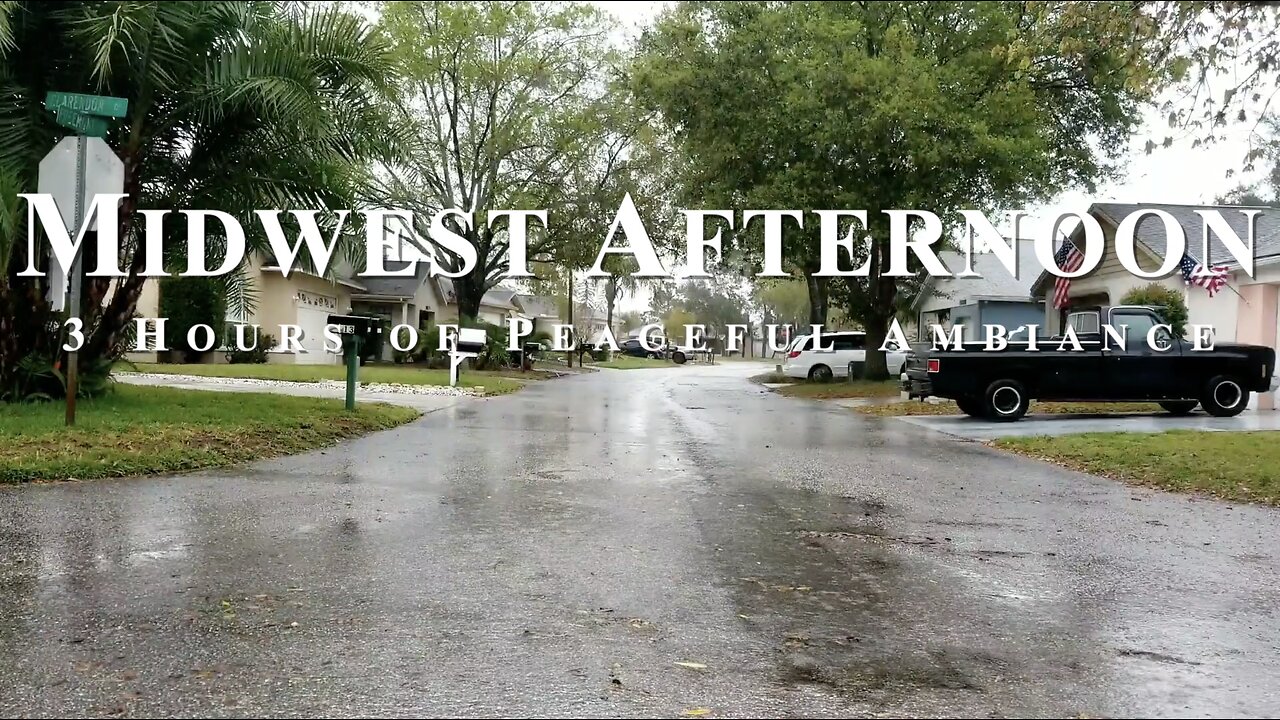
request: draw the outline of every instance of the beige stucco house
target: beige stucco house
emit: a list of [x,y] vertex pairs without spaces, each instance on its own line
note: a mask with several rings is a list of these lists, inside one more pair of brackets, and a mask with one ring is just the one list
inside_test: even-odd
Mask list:
[[[1157,282],[1183,294],[1188,308],[1188,325],[1211,325],[1216,341],[1257,344],[1276,348],[1280,327],[1280,209],[1263,207],[1151,204],[1094,203],[1089,211],[1103,229],[1105,246],[1102,261],[1093,272],[1070,282],[1069,307],[1060,309],[1053,302],[1056,277],[1044,270],[1032,287],[1032,293],[1046,301],[1042,335],[1061,333],[1066,315],[1076,309],[1120,304],[1122,297],[1133,288]],[[1247,241],[1249,229],[1246,217],[1240,210],[1258,210],[1254,226],[1256,267],[1252,277],[1246,274],[1227,248],[1214,234],[1210,233],[1210,264],[1228,267],[1227,286],[1211,297],[1204,288],[1187,283],[1178,270],[1156,280],[1135,276],[1121,264],[1115,248],[1116,228],[1125,217],[1141,209],[1161,209],[1177,220],[1187,239],[1187,254],[1199,263],[1203,250],[1204,222],[1196,210],[1218,210],[1239,236]],[[1164,226],[1159,217],[1147,216],[1135,228],[1137,262],[1145,270],[1154,273],[1165,259],[1167,246]],[[1263,395],[1252,400],[1258,409],[1276,409],[1278,397]],[[1082,227],[1077,227],[1070,240],[1083,251],[1086,244]]]
[[[349,268],[337,267],[336,278],[326,278],[305,271],[293,270],[285,277],[270,257],[251,252],[247,255],[245,268],[255,309],[249,316],[243,317],[230,313],[225,319],[228,328],[236,324],[259,325],[263,334],[273,336],[275,343],[268,353],[268,362],[302,364],[341,364],[341,354],[325,352],[324,328],[331,314],[351,314],[353,295],[365,292],[366,288],[355,278]],[[146,280],[136,310],[139,318],[160,318],[160,282],[155,278]],[[301,330],[300,345],[305,352],[286,352],[280,330],[281,325],[297,325]],[[214,362],[225,362],[225,353],[235,342],[233,331],[225,331],[223,346],[207,355],[207,360]],[[163,359],[165,355],[152,351],[128,354],[129,359],[138,362],[153,362]]]

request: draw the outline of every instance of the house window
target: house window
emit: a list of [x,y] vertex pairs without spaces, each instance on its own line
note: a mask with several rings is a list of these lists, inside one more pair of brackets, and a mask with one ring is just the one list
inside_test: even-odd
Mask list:
[[244,331],[246,344],[252,344],[252,328],[250,319],[246,315],[235,313],[229,307],[224,316],[224,325],[221,345],[219,350],[224,351],[236,350],[237,325],[248,325]]

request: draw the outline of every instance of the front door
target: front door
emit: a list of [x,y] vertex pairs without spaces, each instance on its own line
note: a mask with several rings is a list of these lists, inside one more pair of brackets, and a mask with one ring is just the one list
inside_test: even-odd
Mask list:
[[1112,327],[1126,339],[1124,346],[1112,339],[1104,337],[1109,343],[1109,349],[1103,350],[1103,366],[1112,399],[1158,399],[1168,397],[1178,388],[1178,369],[1181,364],[1181,344],[1163,329],[1157,330],[1154,348],[1148,338],[1150,331],[1158,322],[1149,312],[1116,310],[1111,317]]

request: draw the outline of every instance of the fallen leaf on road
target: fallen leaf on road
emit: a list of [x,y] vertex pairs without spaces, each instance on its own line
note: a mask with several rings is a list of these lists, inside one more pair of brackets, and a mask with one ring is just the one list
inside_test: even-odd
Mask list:
[[706,669],[706,665],[701,663],[691,662],[682,662],[678,661],[674,663],[679,666],[691,669]]
[[688,716],[702,716],[710,713],[710,708],[700,707],[683,711],[681,715]]

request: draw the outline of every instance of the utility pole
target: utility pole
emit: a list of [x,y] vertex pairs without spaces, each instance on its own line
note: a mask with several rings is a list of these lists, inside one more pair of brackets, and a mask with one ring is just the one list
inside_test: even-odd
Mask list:
[[[572,330],[574,323],[574,296],[573,273],[571,268],[568,274],[568,323]],[[567,367],[573,368],[573,351],[576,347],[577,343],[576,332],[574,332],[573,345],[567,352]]]

